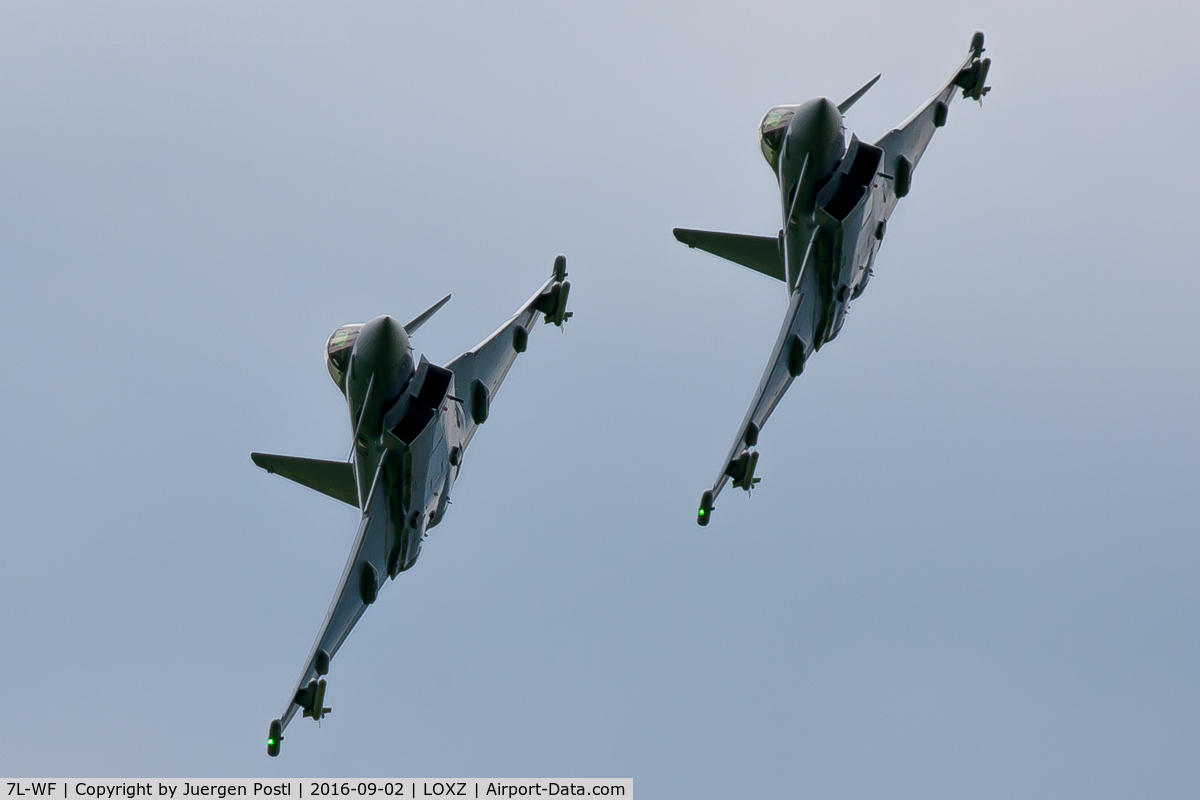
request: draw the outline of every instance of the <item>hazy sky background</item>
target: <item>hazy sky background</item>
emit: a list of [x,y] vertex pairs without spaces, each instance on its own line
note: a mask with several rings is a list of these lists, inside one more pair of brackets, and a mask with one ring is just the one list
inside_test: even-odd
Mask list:
[[[7,344],[0,394],[0,650],[4,661],[0,774],[40,776],[293,776],[632,777],[638,797],[1195,797],[1200,791],[1199,278],[1195,253],[1200,12],[1194,3],[609,3],[17,3],[0,5],[0,332]],[[327,722],[294,721],[278,761],[264,755],[267,724],[282,711],[329,602],[356,528],[356,511],[252,467],[250,450],[344,458],[350,434],[342,399],[322,365],[322,346],[334,327],[388,313],[407,320],[449,291],[455,299],[415,336],[415,347],[441,363],[484,338],[542,283],[557,252],[568,254],[576,316],[565,330],[536,329],[466,458],[451,510],[412,571],[387,586],[332,665]],[[848,128],[874,140],[909,114],[952,74],[976,29],[986,30],[994,90],[982,108],[956,101],[893,218],[868,291],[783,402],[760,438],[762,483],[751,499],[727,489],[708,528],[694,525],[696,501],[715,475],[758,380],[787,302],[780,285],[674,242],[673,225],[772,235],[779,225],[776,185],[757,148],[756,125],[770,106],[825,94],[839,101],[880,70],[884,78],[848,115]]]

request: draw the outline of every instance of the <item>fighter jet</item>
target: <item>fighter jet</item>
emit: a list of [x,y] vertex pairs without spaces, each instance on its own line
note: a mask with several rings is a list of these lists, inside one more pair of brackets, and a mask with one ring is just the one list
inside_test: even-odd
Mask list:
[[560,328],[573,314],[566,309],[570,289],[564,255],[556,258],[551,278],[503,325],[480,344],[441,367],[422,357],[415,363],[409,337],[451,298],[447,296],[404,325],[386,314],[363,324],[344,325],[335,330],[325,346],[327,372],[347,399],[352,440],[351,461],[331,461],[252,452],[251,459],[258,466],[360,509],[362,514],[354,543],[329,609],[283,715],[270,723],[266,750],[271,757],[279,755],[283,732],[298,710],[318,722],[332,710],[324,706],[330,662],[368,606],[374,603],[385,582],[414,566],[428,531],[442,520],[468,444],[489,416],[490,404],[519,353],[526,351],[529,333],[539,318]]
[[809,357],[839,334],[851,301],[859,297],[866,287],[892,211],[910,191],[913,173],[935,131],[946,124],[949,106],[957,94],[981,102],[990,89],[986,84],[991,59],[984,57],[984,34],[975,32],[968,56],[947,83],[909,118],[871,145],[852,135],[847,147],[843,116],[880,79],[878,75],[838,105],[823,96],[798,105],[782,105],[769,110],[759,125],[760,150],[777,177],[780,192],[782,227],[774,238],[676,228],[673,233],[680,242],[729,260],[783,282],[789,293],[789,306],[763,376],[731,448],[711,489],[703,491],[697,516],[698,525],[706,526],[711,518],[715,499],[728,481],[749,493],[760,480],[755,474],[759,455],[755,449],[760,431],[794,379],[802,373]]

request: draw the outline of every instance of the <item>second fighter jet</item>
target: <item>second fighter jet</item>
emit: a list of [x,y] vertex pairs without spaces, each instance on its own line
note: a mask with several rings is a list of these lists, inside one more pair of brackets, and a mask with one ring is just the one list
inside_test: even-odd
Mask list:
[[976,32],[967,58],[943,87],[902,124],[871,145],[852,135],[847,146],[842,115],[873,86],[879,75],[838,105],[824,97],[771,109],[760,123],[760,150],[776,175],[780,191],[782,226],[776,237],[765,237],[675,228],[676,239],[784,282],[789,292],[789,307],[766,368],[746,416],[711,488],[703,492],[697,518],[699,525],[708,525],[716,497],[728,481],[749,492],[759,480],[755,475],[758,458],[756,447],[761,429],[792,382],[802,372],[809,357],[840,332],[849,304],[865,290],[890,216],[899,199],[909,194],[913,173],[936,129],[946,124],[949,106],[957,94],[979,102],[990,89],[985,85],[991,60],[983,57],[984,35]]
[[284,729],[298,711],[319,722],[331,709],[324,706],[330,662],[385,583],[416,564],[426,532],[442,520],[468,444],[489,415],[490,404],[518,354],[525,351],[531,329],[539,318],[560,328],[569,317],[565,256],[557,257],[551,278],[503,325],[479,345],[443,366],[414,360],[409,336],[449,300],[449,295],[405,325],[388,315],[338,328],[327,341],[325,359],[329,374],[347,400],[352,438],[352,461],[333,461],[256,453],[251,458],[258,466],[358,508],[362,513],[357,535],[329,609],[282,716],[270,722],[267,755],[278,756]]

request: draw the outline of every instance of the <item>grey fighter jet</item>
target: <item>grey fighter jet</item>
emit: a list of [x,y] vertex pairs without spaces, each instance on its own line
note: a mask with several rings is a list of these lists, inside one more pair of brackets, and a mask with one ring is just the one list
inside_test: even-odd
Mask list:
[[529,333],[540,317],[560,328],[572,314],[566,310],[570,284],[566,279],[566,258],[558,255],[551,277],[509,320],[479,345],[443,366],[414,361],[409,337],[451,298],[447,296],[404,326],[390,316],[380,316],[364,324],[344,325],[333,332],[326,345],[325,358],[329,374],[347,399],[352,435],[352,460],[344,462],[252,453],[254,464],[362,510],[358,532],[330,607],[283,715],[269,724],[267,755],[278,756],[284,729],[298,711],[319,722],[331,709],[325,707],[326,678],[331,660],[386,581],[416,564],[426,532],[442,520],[468,444],[489,414],[490,404],[518,354],[526,350]]
[[749,492],[760,480],[755,474],[759,454],[755,449],[763,425],[812,354],[838,335],[850,303],[866,288],[888,220],[899,199],[908,194],[914,170],[937,128],[945,125],[950,104],[960,90],[964,97],[982,102],[990,87],[985,85],[991,60],[983,57],[985,36],[977,31],[972,40],[968,57],[943,87],[905,121],[871,145],[853,136],[846,145],[843,115],[878,81],[879,75],[838,105],[824,97],[771,109],[760,123],[760,146],[779,183],[783,226],[774,238],[684,229],[673,230],[678,240],[786,283],[790,299],[787,313],[754,398],[712,488],[703,493],[696,521],[703,526],[710,521],[715,498],[728,482]]

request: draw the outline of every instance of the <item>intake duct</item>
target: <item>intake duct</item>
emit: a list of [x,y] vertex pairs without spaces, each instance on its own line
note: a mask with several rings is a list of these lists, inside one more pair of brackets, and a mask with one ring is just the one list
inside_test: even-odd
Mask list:
[[883,157],[882,149],[861,141],[854,137],[842,162],[842,167],[822,189],[817,198],[817,206],[836,222],[841,223],[860,204],[877,174]]
[[389,428],[390,433],[404,445],[410,446],[425,429],[436,415],[437,410],[446,398],[452,375],[450,370],[431,364],[423,358],[407,391],[400,399],[396,407],[402,411],[396,423]]

